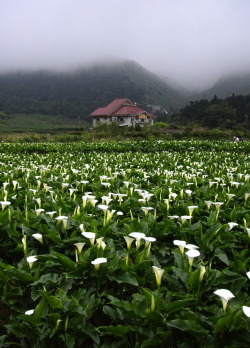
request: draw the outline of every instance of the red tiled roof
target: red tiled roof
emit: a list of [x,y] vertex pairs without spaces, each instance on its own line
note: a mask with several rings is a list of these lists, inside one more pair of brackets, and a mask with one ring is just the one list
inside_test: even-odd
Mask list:
[[[120,115],[122,116],[135,115],[139,115],[144,112],[146,111],[132,104],[130,100],[128,99],[122,98],[124,99],[116,99],[109,104],[105,107],[102,107],[97,109],[89,115],[92,116],[112,116],[112,115],[116,116]],[[151,117],[155,118],[156,116],[151,113],[147,112],[146,113]]]
[[144,112],[144,110],[136,106],[132,105],[125,105],[121,107],[118,110],[112,114],[115,116],[122,115],[138,115]]
[[120,107],[125,104],[132,105],[132,104],[128,99],[122,98],[124,99],[116,99],[114,100],[109,104],[105,107],[99,108],[92,112],[90,116],[110,116],[114,112]]

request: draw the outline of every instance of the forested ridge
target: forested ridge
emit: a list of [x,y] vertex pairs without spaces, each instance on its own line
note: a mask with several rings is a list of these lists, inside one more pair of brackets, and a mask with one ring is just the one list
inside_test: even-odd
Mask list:
[[233,95],[225,99],[220,99],[215,95],[211,100],[205,99],[198,100],[194,101],[190,101],[184,108],[181,108],[179,112],[171,116],[171,121],[179,124],[180,123],[184,125],[193,125],[212,128],[217,128],[215,127],[231,129],[239,127],[242,128],[247,127],[248,117],[250,114],[250,95],[242,96],[244,95],[234,95]]

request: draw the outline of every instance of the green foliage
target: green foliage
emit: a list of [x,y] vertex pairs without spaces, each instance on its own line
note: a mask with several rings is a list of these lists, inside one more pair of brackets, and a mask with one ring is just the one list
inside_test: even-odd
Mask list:
[[[120,347],[124,348],[143,347],[248,347],[250,342],[250,321],[243,311],[243,306],[250,307],[248,271],[250,263],[249,247],[250,235],[250,196],[249,167],[250,145],[245,142],[238,143],[190,141],[159,141],[84,143],[0,143],[1,172],[0,177],[0,307],[3,314],[0,318],[0,346],[41,347]],[[235,297],[229,300],[224,311],[220,299],[214,292],[219,289],[229,289]],[[195,245],[201,253],[192,260],[185,254],[189,244]],[[145,234],[141,239],[133,235],[131,247],[125,239],[132,231]],[[184,253],[173,240],[181,240],[186,242]],[[152,266],[163,272],[159,282]],[[100,257],[103,262],[97,267],[92,262]],[[85,235],[86,231],[93,232],[95,238]],[[78,243],[84,243],[80,251]],[[36,257],[31,263],[30,256]]]
[[225,99],[220,99],[215,96],[214,98],[209,101],[205,99],[195,101],[191,101],[190,103],[180,110],[178,114],[173,115],[171,119],[181,124],[188,125],[193,125],[197,123],[201,126],[210,128],[210,129],[218,127],[222,129],[246,129],[247,128],[245,115],[249,113],[250,97],[248,94],[247,96],[239,95],[237,96],[233,95]]

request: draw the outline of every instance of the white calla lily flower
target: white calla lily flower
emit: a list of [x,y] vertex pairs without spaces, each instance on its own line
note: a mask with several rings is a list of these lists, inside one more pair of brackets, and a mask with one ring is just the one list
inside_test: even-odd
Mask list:
[[28,259],[26,259],[29,264],[30,269],[32,269],[33,265],[33,263],[37,261],[37,256],[33,255],[35,256],[30,256],[26,258]]
[[124,236],[125,241],[126,241],[128,251],[131,247],[132,242],[135,240],[135,239],[128,236]]
[[78,254],[81,254],[83,248],[86,243],[78,242],[73,244],[75,245],[76,249],[77,247]]
[[96,270],[99,270],[101,264],[103,263],[107,263],[107,258],[98,258],[96,259],[92,261],[91,260],[91,264],[92,264],[94,265]]
[[140,242],[142,238],[146,237],[144,233],[138,232],[133,232],[129,234],[129,236],[136,239],[136,247],[138,250],[140,246]]
[[152,268],[155,274],[157,286],[160,286],[161,284],[161,279],[164,272],[164,269],[158,268],[160,267],[152,266]]
[[194,258],[200,256],[200,252],[196,249],[189,249],[185,254],[188,256],[189,266],[192,267]]
[[96,236],[94,232],[82,232],[81,234],[86,238],[90,240],[90,244],[93,245],[94,245],[95,240]]
[[178,246],[180,251],[183,256],[184,253],[184,248],[186,244],[186,242],[181,240],[174,240],[173,243],[174,245]]
[[220,289],[215,291],[214,290],[214,294],[215,294],[221,298],[223,309],[225,312],[227,305],[228,301],[233,298],[235,297],[229,290],[225,289]]
[[236,226],[238,226],[238,223],[230,222],[228,224],[229,228],[229,232],[231,230]]
[[36,234],[32,234],[32,237],[39,241],[42,245],[43,242],[43,238],[42,234],[38,233],[34,233]]
[[32,310],[28,310],[23,314],[28,315],[32,315],[34,313],[34,309],[30,309]]
[[250,307],[248,306],[243,306],[242,308],[245,315],[250,318]]

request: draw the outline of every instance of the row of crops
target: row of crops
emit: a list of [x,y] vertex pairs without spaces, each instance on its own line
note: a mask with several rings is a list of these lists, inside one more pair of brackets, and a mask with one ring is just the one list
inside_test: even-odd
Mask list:
[[0,347],[130,347],[250,347],[250,255],[249,251],[250,233],[250,143],[186,142],[142,141],[143,142],[56,144],[0,144]]

